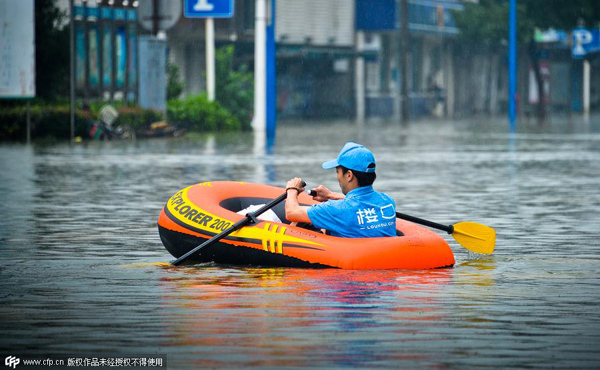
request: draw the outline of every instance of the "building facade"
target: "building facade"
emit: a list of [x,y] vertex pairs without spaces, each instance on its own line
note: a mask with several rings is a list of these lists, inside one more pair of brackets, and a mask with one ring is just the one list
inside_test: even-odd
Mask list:
[[[368,116],[393,117],[400,82],[397,65],[398,41],[398,0],[370,0],[369,6],[380,3],[374,12],[375,21],[392,18],[391,28],[370,30],[366,33],[364,49],[357,52],[357,23],[361,22],[361,13],[356,12],[361,0],[275,0],[275,13],[276,19],[277,112],[280,118],[311,118],[354,117],[356,110],[356,59],[359,54],[365,58],[365,99]],[[443,115],[453,110],[452,48],[447,43],[458,31],[453,24],[452,11],[462,9],[459,0],[409,0],[409,27],[411,40],[409,54],[409,84],[411,113],[418,116],[429,114]],[[178,65],[186,84],[185,94],[195,94],[205,90],[204,73],[204,20],[183,18],[167,33],[170,61]],[[231,19],[215,19],[216,48],[230,43],[235,45],[237,62],[253,65],[254,12],[255,0],[235,0],[235,16]]]
[[[399,116],[400,80],[399,67],[401,15],[401,0],[274,0],[269,4],[274,4],[276,53],[277,114],[280,119],[293,118],[311,119],[355,117],[362,100],[366,117],[394,118]],[[457,29],[452,14],[463,9],[465,0],[408,0],[408,46],[407,50],[409,115],[414,118],[424,116],[449,117],[479,114],[498,114],[507,108],[507,77],[506,48],[476,49],[456,42]],[[138,1],[118,0],[87,1],[75,0],[76,87],[79,96],[94,99],[137,101],[138,71],[138,36],[151,33],[137,23]],[[540,61],[546,92],[543,98],[552,111],[580,111],[582,106],[582,63],[569,55],[568,35],[556,40],[541,37],[538,41]],[[205,71],[205,20],[182,17],[166,32],[169,62],[177,65],[185,85],[184,96],[206,92]],[[235,64],[248,64],[252,71],[254,59],[255,0],[234,0],[235,13],[232,19],[215,19],[215,43],[217,48],[227,45],[235,45]],[[539,101],[529,55],[522,51],[519,58],[519,113],[529,114]],[[596,54],[587,57],[591,66],[591,109],[599,107],[600,57]],[[69,0],[57,0],[58,5],[68,10]]]
[[[302,1],[286,0],[276,0],[275,19],[277,94],[277,111],[280,118],[311,118],[353,115],[352,98],[352,67],[354,43],[354,0],[306,0]],[[205,91],[204,19],[182,19],[167,33],[170,62],[178,64],[186,85],[185,94],[195,94]],[[245,63],[253,68],[254,54],[254,0],[235,0],[235,16],[230,19],[215,19],[215,48],[231,44],[235,46],[236,63]]]

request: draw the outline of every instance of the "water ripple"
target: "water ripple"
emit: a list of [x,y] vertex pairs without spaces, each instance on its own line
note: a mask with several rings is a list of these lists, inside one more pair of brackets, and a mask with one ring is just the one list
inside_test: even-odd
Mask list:
[[[249,135],[210,135],[194,140],[182,139],[44,146],[0,145],[0,195],[3,205],[0,215],[0,323],[3,328],[1,344],[9,356],[72,356],[79,353],[113,356],[164,354],[173,368],[295,368],[314,367],[337,368],[597,368],[600,358],[600,319],[596,313],[600,302],[600,138],[593,125],[557,122],[543,131],[534,125],[515,135],[506,134],[498,121],[419,122],[407,127],[375,122],[361,127],[346,123],[282,124],[275,146],[268,151],[257,148]],[[337,190],[333,173],[320,170],[320,163],[335,156],[345,140],[360,140],[375,151],[379,167],[376,188],[391,194],[403,212],[440,222],[474,221],[494,226],[498,233],[497,251],[491,256],[473,256],[446,235],[458,262],[454,268],[429,271],[364,271],[246,268],[210,264],[173,268],[157,234],[156,221],[163,203],[181,187],[208,180],[237,180],[283,185],[291,177],[300,175],[311,185],[323,184]]]

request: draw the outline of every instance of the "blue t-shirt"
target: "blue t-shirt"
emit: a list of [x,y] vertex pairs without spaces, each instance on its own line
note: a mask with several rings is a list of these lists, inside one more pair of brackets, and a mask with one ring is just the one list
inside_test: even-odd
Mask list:
[[395,203],[388,195],[374,191],[372,186],[367,186],[354,189],[348,193],[343,200],[331,200],[318,204],[310,206],[307,213],[313,225],[319,228],[330,230],[332,236],[345,237],[373,237],[396,236],[396,208]]

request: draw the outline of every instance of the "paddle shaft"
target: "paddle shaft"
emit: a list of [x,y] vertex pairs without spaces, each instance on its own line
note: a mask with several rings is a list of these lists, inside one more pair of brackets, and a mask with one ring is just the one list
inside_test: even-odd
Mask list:
[[[286,192],[254,212],[248,213],[245,218],[237,222],[229,228],[216,235],[172,262],[172,266],[177,266],[193,255],[217,242],[237,230],[255,221],[257,217],[287,198],[287,190]],[[302,187],[307,186],[303,182]]]
[[[398,212],[396,212],[396,217],[409,221],[427,226],[445,231],[449,234],[453,234],[454,228],[452,225],[448,226],[423,219],[412,216]],[[311,196],[317,196],[317,192],[313,190],[308,190],[307,193]]]
[[[396,217],[402,219],[419,224],[444,231],[453,236],[458,243],[469,251],[482,254],[491,254],[494,250],[496,234],[495,230],[489,226],[468,222],[462,222],[448,226],[402,213],[396,211]],[[317,196],[317,192],[313,190],[308,190],[307,193],[312,196]]]
[[396,217],[412,222],[424,225],[430,227],[445,231],[449,234],[452,234],[454,231],[454,227],[451,225],[448,226],[430,221],[416,217],[405,214],[398,212],[396,212]]

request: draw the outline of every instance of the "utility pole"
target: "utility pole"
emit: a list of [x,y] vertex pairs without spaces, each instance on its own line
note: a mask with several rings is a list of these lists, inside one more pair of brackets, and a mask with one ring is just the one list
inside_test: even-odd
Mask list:
[[400,71],[401,89],[400,93],[401,105],[401,120],[403,123],[407,123],[409,119],[409,110],[408,87],[408,63],[407,50],[409,47],[409,36],[410,38],[408,27],[409,18],[408,13],[408,5],[407,0],[401,0],[400,19],[401,30],[400,35]]

